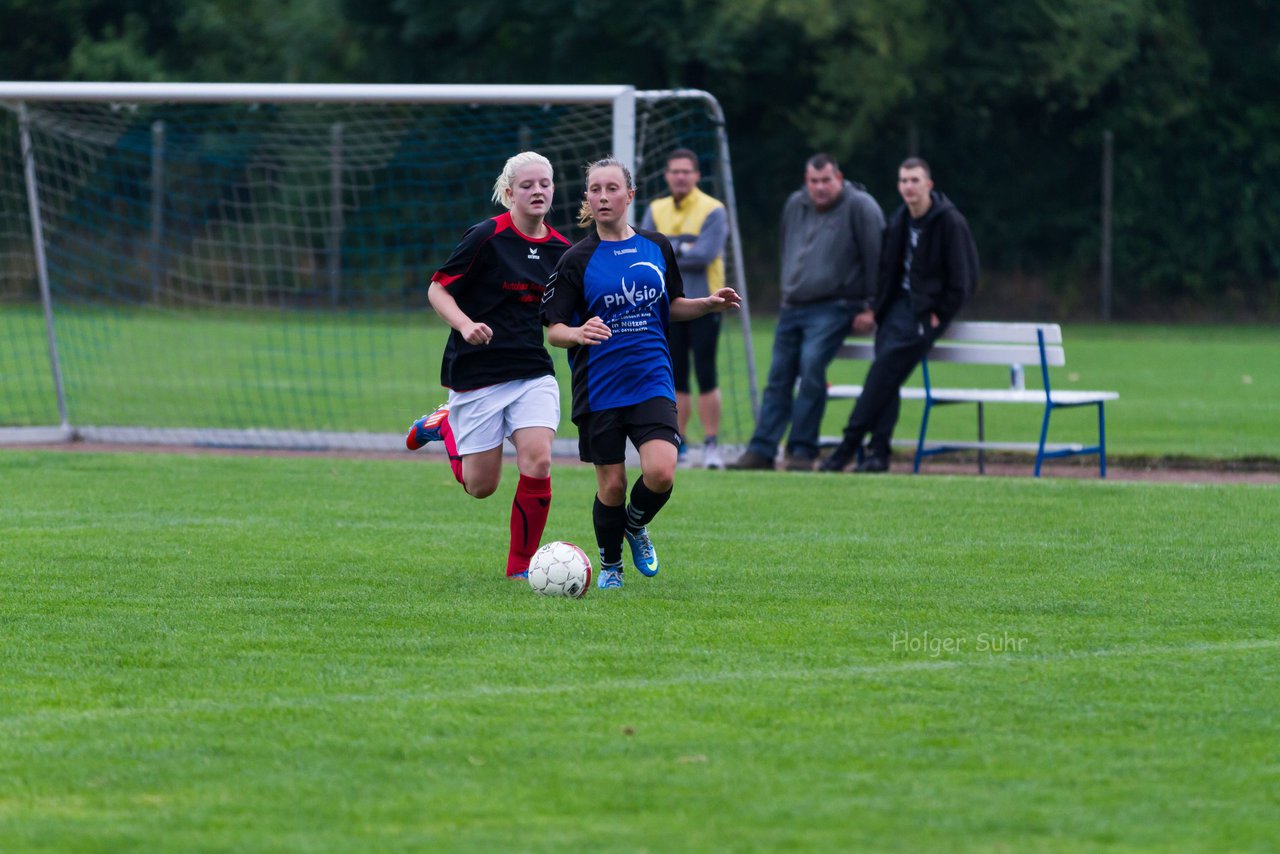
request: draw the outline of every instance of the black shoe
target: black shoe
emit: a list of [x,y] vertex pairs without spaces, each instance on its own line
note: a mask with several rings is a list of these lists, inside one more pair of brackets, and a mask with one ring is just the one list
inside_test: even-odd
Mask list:
[[815,458],[806,456],[790,455],[786,459],[785,470],[791,472],[811,472],[814,470]]
[[854,471],[860,473],[883,473],[888,471],[890,466],[888,455],[868,453],[864,457],[862,461],[855,467]]
[[819,471],[826,472],[842,472],[854,459],[854,449],[843,442],[819,465]]
[[728,469],[739,470],[773,470],[775,466],[773,460],[757,452],[746,450],[739,458],[728,465]]

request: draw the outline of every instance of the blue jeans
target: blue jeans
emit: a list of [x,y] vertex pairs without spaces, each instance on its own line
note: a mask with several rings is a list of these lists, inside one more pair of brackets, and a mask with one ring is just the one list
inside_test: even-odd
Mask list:
[[771,459],[776,456],[778,445],[789,426],[787,454],[802,458],[815,458],[818,451],[819,430],[827,399],[826,371],[840,345],[851,330],[855,309],[851,302],[842,300],[785,308],[781,310],[773,344],[772,361],[762,401],[760,418],[748,449]]

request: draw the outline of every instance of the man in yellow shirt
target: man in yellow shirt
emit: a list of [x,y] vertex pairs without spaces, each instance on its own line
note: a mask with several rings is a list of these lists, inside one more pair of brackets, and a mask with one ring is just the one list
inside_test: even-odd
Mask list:
[[[697,188],[701,177],[697,155],[689,148],[677,148],[668,155],[664,177],[672,195],[656,199],[646,212],[642,227],[660,232],[668,237],[675,251],[687,298],[697,298],[714,293],[724,285],[724,249],[728,228],[724,204]],[[690,352],[699,390],[697,407],[704,436],[703,465],[708,468],[722,469],[724,465],[717,441],[721,410],[716,361],[721,314],[712,313],[691,321],[670,324],[669,337],[677,401],[678,426],[682,439],[679,457],[681,464],[688,464],[683,438],[690,418],[692,404],[690,389]]]

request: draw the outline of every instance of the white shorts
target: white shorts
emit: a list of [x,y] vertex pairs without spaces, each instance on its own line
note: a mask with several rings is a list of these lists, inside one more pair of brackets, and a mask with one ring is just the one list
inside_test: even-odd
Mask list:
[[497,447],[516,430],[529,427],[544,427],[557,430],[560,420],[560,395],[557,381],[552,375],[532,379],[512,381],[478,389],[460,392],[449,391],[449,418],[459,455],[463,456],[487,451]]

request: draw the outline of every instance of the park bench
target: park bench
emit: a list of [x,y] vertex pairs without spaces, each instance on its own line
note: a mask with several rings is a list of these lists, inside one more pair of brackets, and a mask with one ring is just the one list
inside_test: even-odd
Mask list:
[[[921,365],[923,387],[903,386],[902,399],[923,400],[924,408],[914,455],[913,471],[918,473],[924,457],[965,450],[977,450],[979,471],[985,471],[985,450],[1036,451],[1034,474],[1039,477],[1045,459],[1092,454],[1098,455],[1100,477],[1106,477],[1105,402],[1119,398],[1118,392],[1052,389],[1048,368],[1064,366],[1065,357],[1060,326],[1056,324],[984,322],[956,322],[938,339]],[[993,403],[1028,404],[1044,407],[1039,441],[1023,443],[986,441],[984,406]],[[1002,388],[944,388],[933,385],[929,363],[1001,364],[1009,367],[1010,385]],[[1047,443],[1051,413],[1058,409],[1088,406],[1097,407],[1098,433],[1096,444]],[[977,441],[930,441],[927,436],[931,411],[934,407],[957,404],[977,404]],[[871,361],[874,357],[874,343],[867,339],[848,339],[839,349],[837,358]],[[828,399],[855,399],[861,395],[861,385],[831,385],[828,390]],[[1039,365],[1043,387],[1039,389],[1024,388],[1024,366]]]

